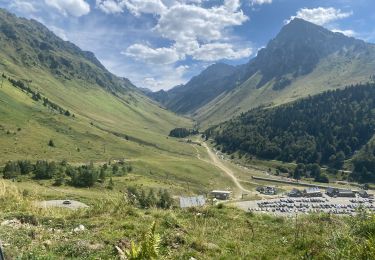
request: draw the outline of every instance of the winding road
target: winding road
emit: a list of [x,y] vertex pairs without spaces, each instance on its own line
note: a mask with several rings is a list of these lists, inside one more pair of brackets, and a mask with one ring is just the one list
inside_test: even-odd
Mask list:
[[[229,177],[230,177],[236,186],[241,192],[250,194],[254,194],[254,191],[248,190],[243,187],[240,182],[234,174],[232,170],[225,166],[219,158],[216,153],[213,152],[208,145],[204,142],[202,144],[206,149],[208,154],[211,161],[210,162],[225,173]],[[242,193],[239,197],[240,198],[242,197]]]

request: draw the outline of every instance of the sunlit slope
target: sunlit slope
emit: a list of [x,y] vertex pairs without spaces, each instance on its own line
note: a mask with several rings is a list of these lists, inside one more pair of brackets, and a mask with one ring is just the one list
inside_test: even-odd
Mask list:
[[[131,182],[156,188],[160,187],[171,188],[182,193],[191,192],[202,192],[210,189],[231,187],[231,182],[220,171],[212,165],[197,158],[197,151],[200,147],[195,148],[191,145],[172,138],[167,137],[169,129],[178,125],[190,126],[190,122],[155,106],[146,99],[135,94],[133,98],[139,101],[135,104],[129,101],[129,105],[101,89],[82,89],[82,91],[68,91],[72,86],[66,87],[65,91],[56,92],[60,88],[55,86],[55,96],[48,87],[44,88],[40,87],[44,94],[76,116],[68,117],[55,112],[43,106],[42,102],[36,102],[28,95],[4,80],[0,93],[0,165],[9,160],[27,159],[32,161],[42,159],[54,160],[59,161],[65,159],[72,163],[87,163],[91,160],[95,163],[104,163],[111,159],[125,159],[130,161],[133,166],[135,176],[140,176]],[[53,140],[55,147],[48,146],[49,140]]]
[[371,75],[375,75],[375,47],[370,45],[371,50],[357,51],[354,56],[352,52],[348,51],[348,56],[343,53],[335,53],[321,60],[312,72],[294,79],[287,87],[277,90],[274,89],[275,79],[271,80],[260,87],[258,85],[262,77],[261,73],[257,72],[240,86],[225,94],[220,96],[197,111],[195,117],[203,128],[230,119],[230,118],[257,106],[262,105],[269,106],[283,104],[310,95],[314,95],[330,89],[343,88],[348,85],[372,81]]

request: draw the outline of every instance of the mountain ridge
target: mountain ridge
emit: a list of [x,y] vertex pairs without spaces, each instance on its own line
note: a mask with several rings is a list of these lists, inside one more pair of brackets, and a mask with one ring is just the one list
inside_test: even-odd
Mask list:
[[[163,93],[162,105],[176,112],[192,116],[203,128],[221,122],[257,106],[282,104],[309,95],[314,95],[329,89],[342,88],[348,85],[369,81],[375,71],[375,45],[352,37],[348,37],[340,33],[333,32],[323,27],[298,18],[295,18],[282,28],[278,34],[246,64],[236,66],[232,73],[219,79],[221,85],[220,90],[205,100],[201,106],[191,106],[190,99],[195,90],[199,89],[196,93],[199,97],[203,93],[215,88],[211,82],[215,79],[209,78],[204,78],[192,88],[190,86],[192,79],[176,94],[170,96],[171,90]],[[180,100],[180,107],[185,107],[184,111],[173,105],[172,99]],[[205,69],[198,77],[205,74]]]

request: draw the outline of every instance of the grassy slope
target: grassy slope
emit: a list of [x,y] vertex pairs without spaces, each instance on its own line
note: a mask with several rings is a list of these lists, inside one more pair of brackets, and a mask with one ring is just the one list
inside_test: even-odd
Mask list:
[[277,105],[292,101],[308,95],[313,95],[331,89],[341,88],[351,84],[368,81],[370,76],[374,74],[375,62],[374,52],[360,54],[356,57],[347,57],[344,55],[333,54],[319,63],[312,73],[298,78],[283,90],[275,91],[272,88],[274,82],[272,80],[257,90],[256,86],[260,79],[260,75],[256,74],[234,90],[225,95],[224,94],[200,109],[194,117],[200,124],[204,128],[218,123],[227,120],[233,116],[249,110],[260,105]]
[[[160,235],[161,241],[158,259],[189,259],[193,257],[197,259],[372,259],[375,255],[375,249],[372,243],[374,236],[373,224],[375,219],[339,217],[324,215],[301,216],[297,219],[248,214],[242,211],[228,207],[219,208],[208,206],[204,208],[187,210],[160,210],[154,209],[140,210],[128,205],[116,191],[95,192],[83,191],[78,197],[85,198],[90,207],[86,210],[71,211],[60,209],[38,209],[33,204],[33,200],[45,198],[38,191],[30,189],[28,193],[6,181],[0,181],[0,200],[2,207],[0,214],[0,221],[14,219],[23,220],[23,224],[14,227],[3,225],[0,229],[0,236],[4,245],[6,256],[13,258],[30,259],[117,259],[117,253],[114,247],[124,245],[131,240],[139,242],[151,223],[156,220],[156,232]],[[71,231],[80,224],[85,225],[85,231],[76,233]]]
[[[186,118],[180,117],[162,108],[134,90],[128,90],[124,93],[118,93],[118,98],[98,86],[78,79],[64,81],[39,68],[27,68],[16,65],[11,61],[7,55],[0,54],[3,66],[0,65],[0,71],[13,78],[33,80],[29,87],[38,91],[57,104],[75,114],[76,118],[63,116],[52,111],[43,106],[41,102],[35,102],[25,93],[14,87],[5,79],[0,92],[0,154],[0,166],[9,160],[26,159],[32,160],[47,159],[60,161],[66,158],[69,162],[84,163],[91,161],[105,162],[111,159],[125,158],[134,161],[135,170],[149,186],[154,186],[153,180],[161,180],[160,186],[166,186],[184,193],[189,188],[197,192],[206,190],[214,186],[227,186],[228,180],[220,175],[219,171],[211,165],[196,158],[196,151],[191,145],[166,137],[171,129],[177,127],[190,127],[193,123]],[[115,136],[113,133],[130,136],[130,140]],[[52,148],[47,145],[51,138],[54,142],[56,147]],[[217,185],[210,184],[210,180],[217,176]]]

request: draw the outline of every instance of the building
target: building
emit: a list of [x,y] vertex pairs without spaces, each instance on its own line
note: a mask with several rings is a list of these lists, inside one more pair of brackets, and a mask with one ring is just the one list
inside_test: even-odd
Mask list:
[[226,191],[214,190],[211,192],[211,196],[217,199],[222,200],[227,200],[229,199],[232,192],[230,191]]
[[257,191],[263,194],[268,195],[276,195],[277,191],[275,187],[269,186],[260,186],[256,188]]
[[303,195],[302,191],[299,190],[294,188],[294,189],[287,194],[289,197],[302,197]]
[[203,206],[205,205],[206,201],[204,197],[200,195],[201,196],[189,197],[181,197],[179,198],[180,202],[180,208],[198,207]]
[[304,190],[303,195],[303,196],[308,197],[322,197],[322,193],[319,188],[315,187],[311,188],[309,188]]
[[351,190],[347,189],[339,189],[337,193],[337,197],[355,197],[355,193]]
[[341,189],[329,187],[330,188],[327,188],[326,194],[331,197],[355,197],[355,193],[351,190],[347,189]]
[[329,187],[328,189],[327,187],[326,193],[328,196],[333,197],[336,195],[336,191],[339,190],[337,188]]
[[364,190],[360,190],[359,192],[358,190],[358,195],[362,198],[372,198],[374,195],[366,193],[368,192]]

